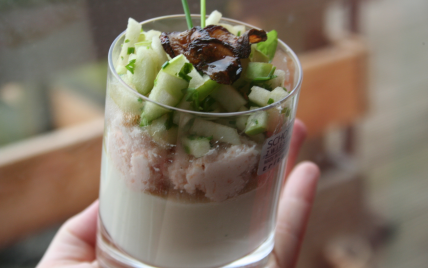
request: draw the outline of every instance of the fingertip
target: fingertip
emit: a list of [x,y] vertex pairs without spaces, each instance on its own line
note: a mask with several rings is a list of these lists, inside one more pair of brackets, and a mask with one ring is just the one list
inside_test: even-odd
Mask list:
[[310,161],[303,161],[297,166],[300,168],[305,170],[306,175],[310,178],[318,180],[318,179],[320,175],[320,170],[318,166],[314,163]]
[[92,245],[96,244],[95,243],[95,236],[97,225],[97,220],[99,204],[98,200],[94,201],[94,202],[81,212],[68,220],[64,225],[63,228],[67,230],[83,241]]
[[284,195],[288,196],[302,199],[309,203],[311,203],[314,198],[320,174],[320,171],[317,165],[313,163],[308,161],[303,162],[298,164],[289,176],[289,180],[286,184],[285,188]]
[[301,146],[306,138],[307,134],[307,130],[305,124],[301,121],[298,119],[296,119],[294,124],[293,133],[292,137],[291,144],[293,148],[296,152],[295,153],[297,158],[297,154],[300,149]]
[[295,129],[299,132],[300,136],[302,136],[304,140],[305,139],[307,135],[307,128],[305,124],[300,119],[296,118],[295,121],[294,125]]

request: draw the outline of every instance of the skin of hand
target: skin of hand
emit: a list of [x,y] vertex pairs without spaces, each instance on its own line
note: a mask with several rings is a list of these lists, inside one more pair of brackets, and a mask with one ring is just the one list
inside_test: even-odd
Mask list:
[[[289,154],[287,162],[286,178],[279,203],[278,212],[277,225],[275,237],[275,246],[268,265],[269,268],[291,268],[295,266],[297,261],[301,245],[315,195],[318,179],[320,174],[318,168],[315,164],[308,162],[301,163],[292,170],[300,148],[306,136],[306,129],[302,121],[296,120],[293,130]],[[96,249],[95,251],[98,208],[98,201],[96,201],[82,212],[71,218],[62,226],[54,238],[44,256],[36,268],[100,268],[96,259]]]

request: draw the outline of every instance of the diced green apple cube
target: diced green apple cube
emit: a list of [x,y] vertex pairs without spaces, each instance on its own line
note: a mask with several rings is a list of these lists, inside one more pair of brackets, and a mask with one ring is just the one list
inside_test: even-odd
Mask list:
[[145,40],[152,40],[153,37],[160,38],[158,37],[162,34],[161,33],[160,31],[152,30],[147,31],[149,32],[144,32],[145,38]]
[[277,69],[276,69],[274,73],[274,78],[267,81],[265,83],[272,88],[281,87],[283,87],[285,83],[286,78],[286,74],[283,70]]
[[238,36],[242,36],[245,33],[246,29],[244,25],[235,25],[237,26],[233,26],[234,30],[234,34]]
[[[113,84],[113,83],[109,85],[109,89],[108,91],[111,98],[116,104],[120,109],[126,113],[134,114],[135,115],[139,115],[144,105],[143,100],[138,98],[137,94],[132,93],[129,89],[125,88],[119,84]],[[129,84],[125,75],[123,79],[125,83]]]
[[225,28],[231,33],[235,35],[238,33],[236,32],[235,31],[235,30],[232,25],[228,24],[217,24]]
[[280,87],[276,87],[271,93],[270,91],[270,98],[275,102],[279,101],[285,98],[289,94],[284,88]]
[[[249,116],[247,115],[241,115],[243,116],[239,116],[236,120],[236,125],[237,127],[240,131],[244,131],[246,127],[247,121]],[[237,111],[248,111],[248,109],[244,106]]]
[[168,109],[151,102],[147,101],[144,107],[143,111],[141,115],[141,120],[140,125],[144,126],[150,124],[151,121],[155,119],[171,111]]
[[198,118],[196,118],[189,131],[192,134],[199,136],[209,137],[212,136],[215,141],[218,141],[228,143],[235,145],[240,145],[241,143],[239,135],[236,129],[216,123]]
[[245,132],[248,135],[256,135],[262,133],[266,131],[267,127],[268,116],[266,111],[260,111],[252,114],[250,116],[247,121]]
[[250,80],[254,80],[258,78],[261,78],[268,77],[273,67],[273,65],[269,63],[259,62],[250,62],[248,65],[246,73],[246,79]]
[[156,68],[156,60],[154,59],[152,50],[145,47],[139,47],[137,51],[136,61],[134,67],[134,74],[130,73],[131,81],[135,86],[137,91],[141,94],[145,95],[149,94],[154,85],[154,81],[156,77],[157,73]]
[[139,42],[145,41],[146,40],[145,35],[143,32],[140,32],[139,36],[136,42],[138,43]]
[[257,86],[253,86],[251,89],[251,93],[248,96],[249,100],[254,103],[262,107],[268,105],[269,100],[271,97],[271,92],[263,88]]
[[167,73],[173,76],[178,76],[178,75],[182,68],[184,64],[188,62],[187,58],[182,54],[180,54],[169,61],[169,62],[162,70]]
[[156,53],[159,66],[158,67],[159,70],[161,67],[168,59],[167,55],[163,48],[160,40],[159,37],[153,36],[152,39],[152,43],[151,43],[153,51]]
[[221,18],[222,18],[222,14],[216,10],[214,10],[209,16],[206,20],[206,26],[210,25],[214,25],[218,24]]
[[189,83],[189,88],[191,88],[195,89],[201,85],[203,84],[204,80],[203,78],[196,69],[197,68],[193,68],[189,74],[188,75],[192,78]]
[[[163,71],[165,70],[161,70],[157,76],[156,79],[155,89],[156,88],[167,91],[170,95],[179,100],[181,100],[184,94],[182,89],[186,89],[190,83],[185,80],[176,76],[171,75],[166,72]],[[178,104],[178,102],[173,105],[174,106]]]
[[123,66],[127,65],[129,56],[128,53],[128,48],[130,47],[134,47],[135,44],[138,40],[141,30],[141,26],[138,22],[131,18],[129,18],[124,40],[124,42],[119,56],[118,63],[117,65],[121,65]]
[[116,70],[117,74],[122,75],[127,73],[127,69],[122,65],[118,65],[116,68]]
[[210,77],[206,75],[205,75],[201,78],[203,78],[203,83],[199,85],[196,89],[198,91],[199,95],[199,100],[202,101],[218,88],[220,87],[220,84],[210,79]]
[[144,40],[146,41],[143,41],[135,43],[135,51],[138,51],[139,48],[142,47],[150,48],[151,47],[151,43],[153,43],[149,40]]
[[242,36],[245,32],[245,27],[244,25],[240,25],[234,26],[230,24],[225,24],[221,23],[217,25],[219,25],[225,28],[231,33],[237,36]]
[[211,147],[210,143],[210,139],[205,137],[185,137],[182,139],[182,143],[184,148],[187,153],[196,157],[197,158],[201,157],[208,153],[210,151]]
[[219,102],[221,106],[225,108],[228,112],[234,112],[238,111],[239,108],[247,103],[247,102],[238,91],[231,86],[229,85],[221,85],[220,87],[216,89],[210,94],[212,98]]
[[[150,94],[149,99],[153,100],[160,103],[170,106],[175,106],[179,103],[183,96],[182,88],[187,88],[188,82],[180,78],[176,77],[164,72],[161,70],[158,75],[156,79],[155,85]],[[141,115],[142,123],[148,123],[166,113],[171,111],[151,102],[147,102]]]
[[277,109],[280,107],[276,107],[271,109],[270,109],[266,112],[268,112],[268,116],[267,131],[271,133],[275,133],[282,128],[283,124],[284,124],[285,118],[284,114],[282,114],[280,109]]
[[149,133],[153,138],[154,141],[161,145],[168,145],[170,146],[176,144],[177,141],[178,129],[176,126],[168,126],[170,118],[169,119],[170,114],[166,114],[155,120],[153,120],[151,124],[147,127]]
[[199,95],[198,94],[200,102],[201,101],[203,100],[215,90],[220,85],[216,82],[210,79],[210,77],[206,75],[201,76],[195,68],[193,68],[189,75],[192,78],[189,83],[189,88],[192,88],[197,90]]

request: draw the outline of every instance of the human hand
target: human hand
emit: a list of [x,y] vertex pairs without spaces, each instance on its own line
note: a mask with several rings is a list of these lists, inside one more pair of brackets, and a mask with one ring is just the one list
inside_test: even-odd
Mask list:
[[[301,163],[291,171],[294,165],[300,148],[305,138],[306,131],[302,121],[296,120],[294,127],[287,164],[286,176],[288,177],[279,202],[277,225],[275,239],[275,245],[270,263],[268,268],[291,268],[295,266],[298,256],[315,194],[316,187],[319,175],[319,169],[315,164],[308,162]],[[82,212],[68,220],[59,230],[37,268],[98,268],[100,267],[96,259],[96,253],[95,249],[98,207],[98,200]]]
[[317,184],[320,174],[319,168],[314,163],[308,162],[303,162],[294,167],[295,162],[306,135],[306,129],[304,125],[301,121],[296,119],[291,140],[289,153],[287,161],[286,178],[285,184],[279,201],[277,221],[275,237],[275,245],[267,268],[290,268],[295,267],[298,259],[300,250],[316,191]]

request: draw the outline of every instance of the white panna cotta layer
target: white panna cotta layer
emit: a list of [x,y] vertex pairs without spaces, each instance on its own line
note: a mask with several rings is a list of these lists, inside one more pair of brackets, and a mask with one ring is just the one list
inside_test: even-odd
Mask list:
[[268,219],[276,206],[271,204],[275,183],[270,179],[255,189],[233,198],[220,202],[207,202],[203,203],[181,202],[147,193],[140,190],[131,188],[126,183],[121,172],[117,169],[103,148],[100,200],[100,214],[103,226],[117,246],[131,256],[147,264],[164,267],[218,267],[243,257],[256,249],[269,237],[273,223]]

